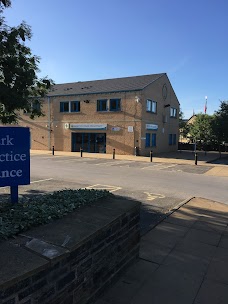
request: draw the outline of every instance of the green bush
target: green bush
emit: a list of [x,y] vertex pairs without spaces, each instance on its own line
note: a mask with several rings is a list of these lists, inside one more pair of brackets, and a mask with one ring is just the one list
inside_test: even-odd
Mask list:
[[84,206],[92,203],[102,198],[112,195],[111,193],[105,190],[83,189],[73,190],[67,189],[65,190],[57,191],[51,194],[48,194],[30,197],[24,197],[20,198],[18,204],[13,205],[6,201],[2,201],[0,204],[0,239],[6,239],[17,234],[36,226],[45,224],[57,219],[62,218],[63,216]]

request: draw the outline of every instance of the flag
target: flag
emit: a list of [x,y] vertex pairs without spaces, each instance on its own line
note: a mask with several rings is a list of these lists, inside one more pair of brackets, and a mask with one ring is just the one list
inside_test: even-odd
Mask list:
[[207,109],[207,96],[205,96],[205,104],[204,111],[206,115]]

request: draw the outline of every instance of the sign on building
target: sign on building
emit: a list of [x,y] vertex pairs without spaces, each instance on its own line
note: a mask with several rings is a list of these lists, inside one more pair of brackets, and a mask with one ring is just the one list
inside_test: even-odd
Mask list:
[[11,187],[11,199],[13,195],[15,201],[16,195],[18,198],[18,185],[25,185],[30,184],[30,133],[29,128],[19,127],[0,127],[0,187],[9,186]]

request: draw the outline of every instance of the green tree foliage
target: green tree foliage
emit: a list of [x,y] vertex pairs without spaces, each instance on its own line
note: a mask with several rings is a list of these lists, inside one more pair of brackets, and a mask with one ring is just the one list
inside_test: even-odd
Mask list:
[[193,123],[189,125],[189,133],[191,138],[194,142],[197,141],[202,143],[206,143],[210,142],[213,136],[212,127],[213,116],[212,116],[205,114],[197,114],[195,119]]
[[179,117],[179,132],[182,138],[186,138],[188,133],[189,133],[189,124],[188,126],[187,121],[188,120],[184,119],[184,115],[182,111],[181,110],[180,108]]
[[30,48],[25,45],[26,41],[30,40],[32,35],[30,27],[23,21],[18,27],[9,27],[6,23],[3,14],[4,9],[10,6],[11,4],[10,0],[0,0],[0,123],[16,123],[19,117],[18,114],[20,110],[26,110],[26,112],[30,114],[30,118],[42,115],[41,98],[45,96],[53,81],[46,78],[38,79],[37,72],[39,72],[38,66],[39,62],[39,57],[33,55]]
[[215,112],[214,118],[212,126],[213,133],[215,138],[215,141],[219,144],[221,144],[223,142],[228,143],[228,101],[221,101],[220,107],[218,111]]

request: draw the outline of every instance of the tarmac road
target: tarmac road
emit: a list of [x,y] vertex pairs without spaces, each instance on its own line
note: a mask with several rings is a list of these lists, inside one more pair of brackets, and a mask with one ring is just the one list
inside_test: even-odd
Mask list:
[[[142,229],[146,229],[159,219],[159,217],[183,201],[195,196],[202,197],[228,204],[228,177],[208,176],[204,174],[213,167],[209,166],[199,166],[168,163],[148,163],[129,160],[117,160],[75,157],[43,155],[31,155],[31,185],[19,187],[19,193],[28,195],[49,192],[66,188],[76,189],[81,188],[107,189],[117,195],[127,196],[133,198],[142,202]],[[0,193],[9,193],[9,188],[0,188]]]

